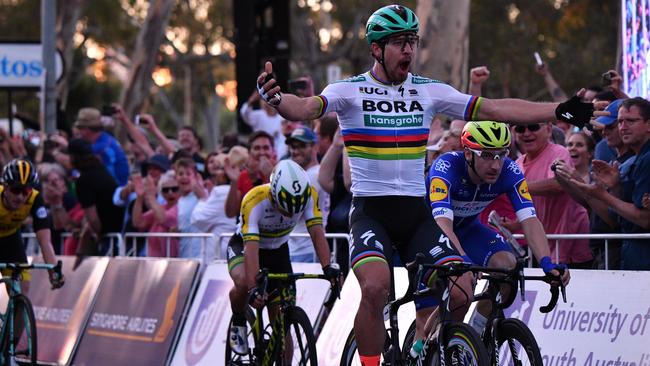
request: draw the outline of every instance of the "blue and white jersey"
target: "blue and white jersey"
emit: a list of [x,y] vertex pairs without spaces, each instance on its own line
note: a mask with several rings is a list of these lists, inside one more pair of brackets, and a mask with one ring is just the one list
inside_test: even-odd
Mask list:
[[431,167],[427,177],[428,197],[433,217],[446,217],[453,221],[455,229],[472,223],[481,212],[497,197],[503,193],[507,194],[516,212],[517,217],[520,222],[531,217],[536,217],[536,213],[524,174],[516,162],[508,158],[504,159],[503,168],[495,184],[485,184],[477,185],[472,182],[468,172],[469,168],[462,152],[449,152],[438,157]]

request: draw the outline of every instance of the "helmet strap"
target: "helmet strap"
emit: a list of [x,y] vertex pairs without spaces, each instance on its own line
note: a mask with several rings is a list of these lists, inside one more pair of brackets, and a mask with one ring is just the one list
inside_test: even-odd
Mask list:
[[474,173],[478,178],[480,183],[484,183],[483,179],[481,177],[478,173],[475,168],[475,157],[476,159],[475,153],[471,152],[472,157],[471,160],[472,161],[465,159],[466,162]]

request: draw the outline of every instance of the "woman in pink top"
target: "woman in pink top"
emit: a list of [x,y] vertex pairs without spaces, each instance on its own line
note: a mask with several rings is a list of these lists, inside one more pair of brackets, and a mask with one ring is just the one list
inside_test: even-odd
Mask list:
[[[555,179],[551,166],[556,159],[562,160],[567,164],[573,166],[573,162],[568,150],[564,147],[550,142],[552,126],[549,122],[541,124],[515,127],[516,137],[519,145],[525,154],[518,158],[517,162],[523,170],[528,182],[529,191],[532,196],[538,217],[542,223],[547,234],[574,234],[589,233],[589,218],[586,209],[575,201],[566,193]],[[559,262],[568,264],[572,268],[591,268],[592,256],[587,238],[577,240],[559,240],[559,251],[556,252],[556,240],[549,240],[552,258]]]
[[[139,230],[154,233],[161,233],[178,232],[178,214],[177,205],[180,195],[179,185],[176,180],[174,170],[169,170],[160,179],[158,185],[160,191],[167,204],[163,205],[157,202],[156,195],[158,190],[150,177],[146,177],[141,181],[135,183],[135,191],[137,195],[133,209],[133,223]],[[147,256],[154,257],[177,257],[179,250],[178,239],[171,239],[159,237],[148,238],[147,245]],[[143,207],[145,202],[150,209],[143,214]]]

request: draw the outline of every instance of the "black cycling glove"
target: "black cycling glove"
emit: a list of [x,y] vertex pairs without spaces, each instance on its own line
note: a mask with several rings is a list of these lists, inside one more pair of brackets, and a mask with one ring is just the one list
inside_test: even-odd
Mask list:
[[580,128],[586,127],[589,128],[591,127],[590,121],[594,110],[593,103],[584,103],[576,94],[574,96],[558,105],[555,111],[555,115],[557,119],[571,124]]
[[323,267],[323,272],[325,276],[328,280],[338,280],[339,277],[341,272],[339,267],[337,263],[333,263]]

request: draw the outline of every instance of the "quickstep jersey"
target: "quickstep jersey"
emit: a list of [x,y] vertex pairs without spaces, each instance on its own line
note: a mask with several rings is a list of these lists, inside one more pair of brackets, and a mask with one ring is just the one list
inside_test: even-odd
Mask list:
[[318,197],[317,191],[311,186],[311,196],[303,212],[289,217],[283,215],[275,208],[270,200],[270,184],[264,184],[253,188],[243,198],[239,223],[237,229],[237,234],[241,235],[244,242],[249,241],[258,241],[260,249],[275,249],[279,247],[288,240],[290,234],[296,225],[300,220],[304,219],[307,227],[308,228],[315,225],[322,225],[322,215],[317,203]]
[[482,184],[478,186],[471,181],[468,172],[469,168],[462,152],[450,152],[442,155],[432,164],[427,179],[428,195],[433,217],[446,217],[453,220],[454,229],[471,224],[476,218],[495,198],[503,193],[507,194],[516,212],[517,217],[520,222],[528,218],[537,216],[535,210],[525,177],[517,163],[508,158],[504,159],[503,167],[500,175],[494,184]]
[[318,97],[321,102],[321,115],[328,112],[336,112],[340,123],[342,136],[349,156],[352,179],[351,190],[354,196],[425,196],[426,190],[422,183],[424,168],[425,149],[431,122],[436,114],[441,113],[457,118],[468,120],[476,119],[481,103],[481,98],[463,94],[448,85],[435,80],[409,74],[404,83],[394,85],[381,83],[369,72],[328,85]]

